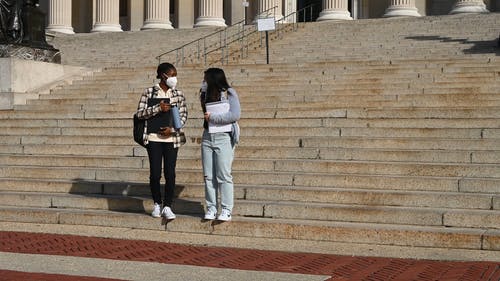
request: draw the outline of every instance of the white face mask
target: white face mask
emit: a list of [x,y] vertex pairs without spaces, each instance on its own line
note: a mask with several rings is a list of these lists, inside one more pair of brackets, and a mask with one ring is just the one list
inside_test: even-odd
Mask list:
[[166,85],[170,88],[173,89],[175,89],[177,82],[177,77],[168,77],[166,81]]
[[202,81],[201,87],[199,88],[201,88],[201,92],[206,92],[208,87],[208,86],[206,81]]

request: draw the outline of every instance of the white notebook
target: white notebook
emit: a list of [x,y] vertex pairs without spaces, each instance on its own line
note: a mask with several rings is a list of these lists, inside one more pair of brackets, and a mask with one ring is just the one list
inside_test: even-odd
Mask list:
[[[210,103],[206,103],[205,105],[206,107],[206,111],[212,113],[216,114],[229,112],[230,105],[226,102],[214,102]],[[208,125],[209,133],[226,132],[231,132],[232,128],[232,124],[231,123],[227,124],[215,124],[209,121]]]

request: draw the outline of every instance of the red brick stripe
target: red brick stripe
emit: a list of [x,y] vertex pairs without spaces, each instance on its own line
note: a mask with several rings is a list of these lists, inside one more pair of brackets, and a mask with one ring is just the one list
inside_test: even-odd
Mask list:
[[356,257],[309,253],[297,253],[217,247],[206,247],[147,241],[50,234],[17,232],[0,232],[0,251],[9,252],[113,259],[131,261],[146,261],[162,263],[248,270],[324,275],[332,276],[332,280],[412,280],[419,281],[430,280],[497,281],[500,274],[500,263],[490,262],[458,262],[366,257]]
[[0,281],[18,281],[22,280],[39,281],[122,281],[119,279],[113,279],[92,277],[76,276],[56,274],[34,273],[24,272],[5,270],[0,270]]

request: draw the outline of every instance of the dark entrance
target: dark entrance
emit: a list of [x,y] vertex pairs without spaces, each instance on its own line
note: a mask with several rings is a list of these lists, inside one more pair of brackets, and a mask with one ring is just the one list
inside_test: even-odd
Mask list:
[[[319,14],[322,10],[322,0],[297,0],[297,10],[300,11],[298,17],[298,21],[300,22],[304,22],[304,21],[308,22],[315,21],[319,16]],[[312,14],[310,9],[307,9],[307,11],[302,11],[300,10],[304,8],[310,5],[314,5],[314,6],[312,10]]]
[[[305,22],[315,21],[319,16],[319,15],[323,8],[322,7],[322,0],[297,0],[297,10],[301,11],[300,10],[310,5],[314,5],[312,12],[308,8],[304,15],[303,11],[299,12],[299,20],[300,22],[307,21]],[[352,16],[352,7],[353,1],[349,0],[348,3],[348,10],[351,14]]]

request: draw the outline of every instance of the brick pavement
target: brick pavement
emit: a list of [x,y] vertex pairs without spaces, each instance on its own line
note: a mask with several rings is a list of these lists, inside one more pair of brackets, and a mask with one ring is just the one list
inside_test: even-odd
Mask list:
[[[294,273],[331,276],[329,280],[342,281],[346,280],[421,281],[433,280],[438,281],[500,281],[500,263],[490,262],[473,262],[439,261],[370,257],[356,257],[310,253],[294,253],[288,252],[184,245],[150,241],[117,239],[54,234],[0,231],[0,251],[4,252],[98,258],[117,260],[154,262],[159,263],[260,271]],[[20,280],[19,276],[24,276],[21,280],[75,280],[73,276],[29,273],[11,271],[0,271],[0,280]],[[111,279],[89,278],[80,280],[113,280]]]
[[21,280],[40,281],[122,281],[118,279],[98,278],[94,277],[74,276],[58,274],[33,273],[32,273],[7,270],[0,270],[0,281],[17,281]]

